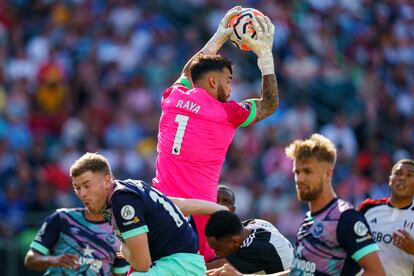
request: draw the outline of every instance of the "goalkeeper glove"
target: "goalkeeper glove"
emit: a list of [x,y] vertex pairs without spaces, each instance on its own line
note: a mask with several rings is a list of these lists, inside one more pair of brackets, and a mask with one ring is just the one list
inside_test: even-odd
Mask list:
[[235,15],[241,11],[241,6],[236,6],[229,10],[222,19],[220,23],[216,32],[215,33],[202,49],[201,51],[205,54],[210,55],[215,55],[226,41],[229,37],[232,31],[232,27],[228,27],[228,23],[231,18]]
[[253,17],[252,22],[253,27],[256,31],[257,35],[257,39],[251,38],[249,34],[242,35],[241,42],[249,46],[253,52],[257,55],[258,59],[258,66],[262,73],[262,75],[274,74],[274,64],[272,50],[275,27],[267,16]]

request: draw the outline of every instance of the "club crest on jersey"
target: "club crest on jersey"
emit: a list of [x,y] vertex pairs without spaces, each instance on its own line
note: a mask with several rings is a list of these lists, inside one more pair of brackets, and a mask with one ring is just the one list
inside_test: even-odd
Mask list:
[[314,237],[319,237],[323,234],[324,230],[324,226],[322,222],[318,222],[314,223],[314,224],[312,228],[312,232]]
[[123,219],[128,220],[132,219],[134,217],[135,213],[135,212],[134,208],[130,205],[126,205],[121,208],[121,215]]
[[357,221],[354,225],[354,231],[357,235],[363,237],[361,236],[365,236],[368,232],[368,229],[366,225],[361,221]]

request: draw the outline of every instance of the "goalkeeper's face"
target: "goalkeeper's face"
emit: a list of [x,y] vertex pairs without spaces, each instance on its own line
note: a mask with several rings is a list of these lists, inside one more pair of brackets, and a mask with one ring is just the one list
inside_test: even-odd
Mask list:
[[227,102],[230,96],[231,92],[231,85],[232,75],[229,70],[227,68],[223,69],[223,73],[221,73],[218,79],[217,92],[217,99],[221,102]]
[[73,187],[76,194],[83,203],[88,210],[92,213],[99,213],[106,207],[106,203],[109,196],[111,192],[112,186],[112,177],[102,172],[96,172],[88,171],[78,176],[72,178]]

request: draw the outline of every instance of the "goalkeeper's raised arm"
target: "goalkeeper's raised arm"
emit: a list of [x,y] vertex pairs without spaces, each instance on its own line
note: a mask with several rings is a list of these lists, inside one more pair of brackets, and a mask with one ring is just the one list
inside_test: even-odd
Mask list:
[[248,45],[257,56],[257,63],[262,75],[261,98],[259,99],[253,99],[249,100],[257,111],[255,122],[257,122],[271,115],[276,109],[279,104],[278,87],[274,67],[274,60],[272,51],[275,27],[267,16],[261,17],[253,17],[252,20],[253,27],[257,33],[257,39],[252,38],[248,34],[244,34],[241,39],[241,43]]
[[232,27],[228,27],[228,23],[231,18],[239,12],[241,11],[242,7],[240,6],[236,6],[229,10],[222,19],[215,33],[200,51],[195,54],[186,64],[183,69],[182,73],[179,80],[186,79],[192,84],[190,69],[190,66],[193,60],[201,54],[210,55],[216,55],[221,48],[228,39],[232,31]]

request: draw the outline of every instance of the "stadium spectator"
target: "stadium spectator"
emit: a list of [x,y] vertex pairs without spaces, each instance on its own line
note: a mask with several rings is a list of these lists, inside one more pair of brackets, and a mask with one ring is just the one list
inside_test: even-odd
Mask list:
[[386,264],[385,268],[387,275],[409,276],[413,275],[414,269],[414,206],[413,202],[414,190],[414,160],[408,159],[402,159],[394,164],[389,179],[389,185],[391,192],[389,198],[373,199],[367,199],[359,206],[359,210],[364,214],[370,226],[374,238],[378,244],[380,249],[379,254],[384,264]]
[[[174,203],[161,193],[147,185],[143,181],[129,179],[124,181],[113,179],[110,166],[106,158],[100,154],[87,153],[74,162],[70,169],[70,173],[75,191],[77,195],[92,213],[98,213],[102,212],[106,220],[113,226],[116,236],[122,241],[121,252],[131,265],[130,273],[138,272],[142,275],[199,275],[204,274],[206,268],[204,263],[203,256],[197,254],[198,250],[198,244],[196,234],[179,209],[186,214],[198,213],[203,214],[210,214],[227,208],[217,204],[205,201],[195,200],[174,199]],[[200,203],[195,206],[190,202]]]
[[[228,148],[238,127],[246,127],[267,117],[274,112],[278,104],[278,92],[272,51],[274,27],[269,18],[265,17],[252,18],[253,25],[257,31],[257,41],[245,34],[242,41],[251,48],[258,58],[258,66],[262,74],[262,85],[261,98],[249,99],[239,103],[232,101],[227,101],[231,93],[231,83],[233,72],[232,62],[216,54],[229,37],[233,29],[228,26],[228,22],[233,15],[240,11],[241,7],[237,6],[227,12],[221,21],[216,32],[203,48],[187,62],[178,81],[164,92],[161,101],[162,114],[160,119],[157,151],[158,155],[156,163],[156,176],[153,180],[154,186],[167,195],[188,198],[197,198],[216,202],[218,181]],[[194,216],[200,244],[200,251],[207,261],[213,258],[214,254],[208,246],[204,234],[204,230],[208,217]]]
[[58,209],[46,219],[30,246],[25,259],[25,266],[29,269],[37,271],[46,271],[45,275],[126,275],[130,265],[123,259],[117,258],[116,253],[119,250],[121,243],[116,237],[111,226],[105,220],[102,214],[92,212],[87,208],[68,208]]
[[[33,218],[43,217],[60,207],[77,207],[81,205],[72,191],[55,189],[54,183],[43,179],[43,167],[58,160],[66,162],[68,139],[76,152],[102,152],[110,161],[114,174],[124,179],[138,176],[149,183],[155,174],[157,130],[160,114],[160,93],[167,83],[172,83],[181,67],[202,45],[217,28],[217,23],[231,6],[233,1],[114,1],[0,1],[0,180],[0,205],[7,205],[8,182],[14,184],[22,163],[28,162],[32,177],[30,189],[19,189],[23,198],[22,227],[10,232],[11,236],[0,236],[0,253],[10,257],[17,256],[18,248],[7,244],[18,245],[25,230],[37,231],[42,221]],[[237,197],[237,212],[242,219],[264,216],[287,236],[279,220],[286,218],[286,209],[274,209],[270,214],[259,210],[256,203],[265,201],[274,190],[273,184],[292,182],[291,168],[272,167],[271,174],[264,172],[265,158],[272,149],[284,148],[286,142],[307,137],[304,131],[298,131],[304,124],[285,126],[285,117],[295,112],[298,99],[303,100],[315,116],[314,132],[333,120],[338,111],[344,112],[357,140],[357,158],[338,159],[333,183],[357,186],[348,174],[355,164],[368,184],[369,197],[378,198],[389,195],[387,181],[393,162],[414,155],[413,77],[412,70],[414,1],[304,1],[259,0],[244,2],[266,14],[277,27],[274,43],[277,50],[277,67],[280,104],[276,112],[252,127],[238,129],[221,170],[220,181],[232,187]],[[260,90],[260,78],[254,53],[238,51],[228,42],[219,52],[235,62],[231,99],[239,101],[257,96]],[[38,69],[54,60],[64,77],[58,84],[66,89],[65,100],[57,114],[47,113],[38,94],[45,83]],[[141,129],[131,148],[109,146],[104,136],[119,110],[127,112]],[[289,74],[290,61],[300,59],[295,47],[299,43],[303,45],[309,69],[315,64],[320,65],[303,83],[297,83],[294,73]],[[26,275],[21,259],[15,262],[0,257],[0,275]],[[294,185],[287,185],[282,194],[299,210],[297,216],[301,217],[305,207],[296,200]],[[351,199],[356,206],[366,198],[365,189],[352,189]],[[79,120],[84,129],[70,128],[69,136],[63,123],[71,119]],[[16,221],[14,216],[3,216],[2,224],[14,225]],[[45,198],[40,209],[30,207],[38,204],[36,198]],[[289,178],[280,182],[280,173]],[[44,214],[36,214],[31,210],[43,210]],[[404,152],[405,156],[394,157],[398,152]],[[138,92],[131,98],[130,89]],[[297,74],[304,75],[301,67]],[[334,187],[338,192],[344,187]],[[125,163],[133,168],[125,169]],[[323,9],[318,6],[328,3]]]
[[242,273],[263,273],[267,274],[284,271],[290,268],[293,257],[293,248],[290,242],[270,223],[264,220],[254,219],[240,222],[238,216],[229,211],[220,211],[212,214],[206,226],[205,233],[209,244],[219,258],[207,264],[207,269],[212,269],[220,267],[226,263],[230,263]]

